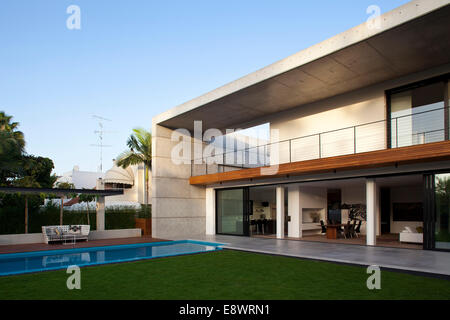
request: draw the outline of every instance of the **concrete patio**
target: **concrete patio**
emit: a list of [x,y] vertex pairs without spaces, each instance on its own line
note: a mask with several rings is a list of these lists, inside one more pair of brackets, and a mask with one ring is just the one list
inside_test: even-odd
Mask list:
[[295,257],[300,258],[319,260],[367,266],[370,265],[375,265],[386,268],[450,276],[450,253],[446,252],[427,251],[423,250],[376,247],[330,243],[309,242],[305,241],[285,240],[262,238],[255,238],[231,236],[216,235],[196,238],[196,240],[204,240],[216,242],[225,243],[224,248],[260,253]]

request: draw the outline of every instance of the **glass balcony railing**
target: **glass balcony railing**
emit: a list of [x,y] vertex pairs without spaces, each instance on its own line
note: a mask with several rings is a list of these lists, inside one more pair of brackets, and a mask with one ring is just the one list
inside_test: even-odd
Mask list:
[[235,150],[227,150],[215,148],[215,155],[194,159],[191,163],[191,176],[195,176],[226,172],[237,170],[318,159],[369,152],[391,148],[397,148],[447,140],[448,130],[445,130],[445,118],[447,113],[445,107],[436,109],[363,124],[277,142]]

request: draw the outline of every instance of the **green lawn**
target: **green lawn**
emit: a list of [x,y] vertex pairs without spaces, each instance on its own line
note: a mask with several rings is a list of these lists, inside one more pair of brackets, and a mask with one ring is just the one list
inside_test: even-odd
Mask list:
[[372,292],[366,288],[367,273],[365,268],[289,258],[224,250],[212,253],[164,258],[127,263],[81,268],[81,290],[67,290],[66,285],[67,274],[65,270],[7,277],[0,277],[0,299],[450,299],[450,281],[392,272],[382,271],[381,290]]

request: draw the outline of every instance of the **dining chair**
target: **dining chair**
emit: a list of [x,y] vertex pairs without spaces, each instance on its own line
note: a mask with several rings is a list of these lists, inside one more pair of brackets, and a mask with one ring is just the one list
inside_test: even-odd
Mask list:
[[355,234],[358,238],[360,234],[360,232],[361,226],[362,222],[363,221],[359,220],[357,225],[355,229]]
[[352,238],[355,237],[356,237],[356,230],[355,232],[356,228],[355,230],[356,225],[356,221],[355,219],[351,225],[350,225],[349,229],[349,233]]
[[350,237],[351,237],[350,228],[351,230],[351,224],[349,220],[345,226],[344,224],[344,232],[343,230],[344,238],[346,239]]
[[323,220],[321,220],[320,223],[322,231],[320,232],[323,234],[325,234],[327,229],[326,228],[326,227]]

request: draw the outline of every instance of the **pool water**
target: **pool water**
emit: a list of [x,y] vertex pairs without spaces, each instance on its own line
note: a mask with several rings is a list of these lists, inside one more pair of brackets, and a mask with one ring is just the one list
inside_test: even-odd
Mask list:
[[19,274],[43,271],[63,269],[73,265],[80,266],[96,265],[132,261],[162,257],[208,252],[220,250],[223,244],[188,240],[148,243],[124,245],[85,248],[58,250],[29,252],[24,253],[0,254],[0,276]]

